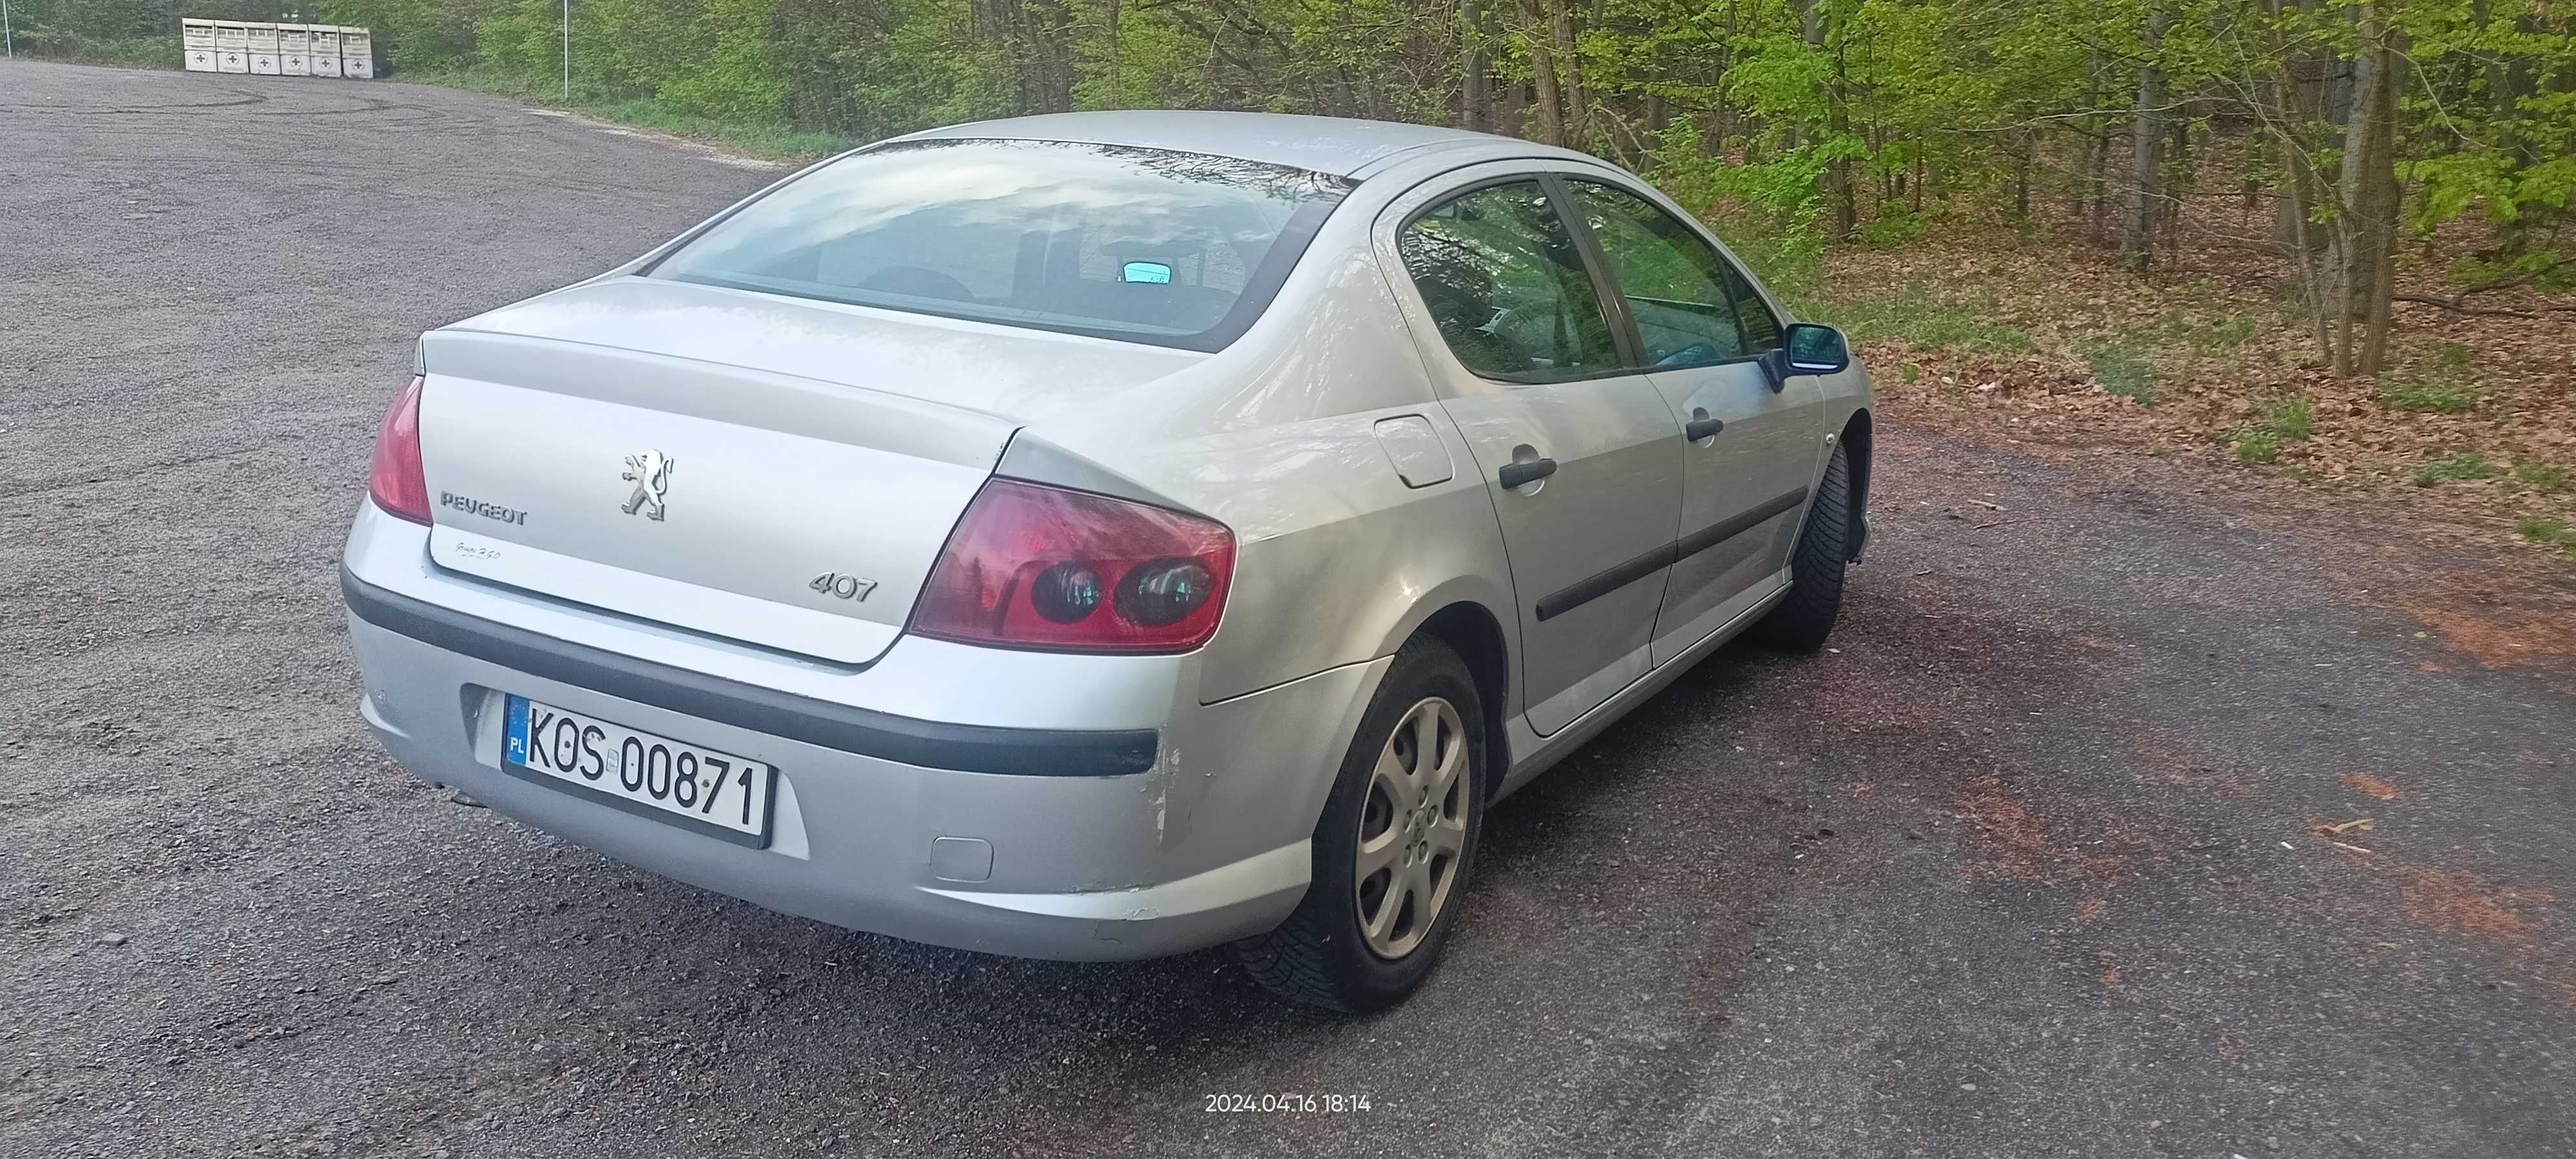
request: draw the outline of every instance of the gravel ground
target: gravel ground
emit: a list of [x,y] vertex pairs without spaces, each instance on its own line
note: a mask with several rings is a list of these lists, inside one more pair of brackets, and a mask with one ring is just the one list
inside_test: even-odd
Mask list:
[[[379,753],[360,727],[332,562],[414,332],[608,266],[769,179],[707,153],[442,89],[0,63],[0,891],[0,1155],[919,1155],[1839,1155],[2526,1156],[2576,1151],[2572,699],[2561,673],[2485,665],[2384,603],[2376,558],[2405,540],[2364,525],[2322,535],[2263,503],[2205,495],[2178,469],[2043,459],[1887,424],[1873,558],[1858,572],[1835,651],[1811,659],[1724,652],[1493,816],[1482,874],[1440,976],[1408,1007],[1357,1021],[1277,1005],[1214,954],[1117,967],[1029,963],[921,947],[783,917],[632,871],[421,788]],[[1367,1096],[1367,1112],[1209,1114],[1217,1093]],[[2332,845],[2314,827],[2371,817]]]

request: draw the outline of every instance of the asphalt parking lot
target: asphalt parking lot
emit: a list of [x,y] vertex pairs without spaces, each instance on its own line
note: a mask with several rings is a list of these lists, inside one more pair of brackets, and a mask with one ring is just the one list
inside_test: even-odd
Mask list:
[[[1213,953],[1123,966],[1041,964],[921,947],[781,916],[632,871],[421,787],[381,755],[360,726],[334,567],[381,409],[403,380],[417,331],[598,271],[770,180],[767,169],[473,95],[413,86],[0,64],[0,993],[0,1155],[923,1155],[2532,1156],[2576,1152],[2576,780],[2569,681],[2395,611],[2371,561],[2406,547],[2200,489],[2180,467],[2067,463],[1885,424],[1876,540],[1830,654],[1721,653],[1493,816],[1470,908],[1431,987],[1396,1012],[1354,1020],[1279,1005]],[[1210,1113],[1224,1094],[1367,1097],[1368,1110]]]

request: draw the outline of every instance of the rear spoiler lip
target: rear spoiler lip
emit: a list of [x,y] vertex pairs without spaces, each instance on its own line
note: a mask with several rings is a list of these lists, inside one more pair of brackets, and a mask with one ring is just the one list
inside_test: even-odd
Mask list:
[[993,469],[993,476],[1100,494],[1193,515],[1221,524],[1225,521],[1214,514],[1118,472],[1089,457],[1060,445],[1028,425],[1016,427]]
[[920,767],[961,772],[1033,776],[1125,776],[1150,771],[1159,754],[1157,730],[1052,730],[925,721],[806,697],[632,657],[457,612],[365,582],[343,567],[340,575],[343,598],[355,618],[422,643],[546,679],[688,715],[838,751]]

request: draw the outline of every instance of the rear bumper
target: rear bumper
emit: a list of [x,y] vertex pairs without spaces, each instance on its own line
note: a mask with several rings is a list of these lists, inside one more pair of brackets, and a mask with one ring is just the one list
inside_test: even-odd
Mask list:
[[[845,671],[692,638],[440,572],[426,561],[425,533],[369,509],[362,512],[345,561],[351,635],[366,687],[363,714],[385,748],[423,781],[461,787],[497,811],[643,869],[778,910],[842,926],[960,948],[1052,959],[1139,959],[1198,948],[1270,929],[1296,905],[1310,877],[1307,837],[1383,662],[1349,666],[1213,705],[1196,703],[1195,657],[1106,657],[1069,673],[1065,657],[1038,657],[1039,679],[1022,670],[1032,655],[904,639],[866,671]],[[501,771],[501,701],[511,693],[777,766],[780,782],[770,846],[757,849],[706,837]],[[1067,728],[1090,718],[1118,728]],[[779,679],[753,679],[768,664]]]
[[351,616],[387,631],[504,667],[679,712],[861,756],[967,772],[1031,775],[1111,776],[1141,773],[1153,768],[1159,736],[1153,729],[1069,730],[950,724],[894,715],[711,676],[677,666],[640,659],[471,616],[366,583],[343,568],[342,591]]

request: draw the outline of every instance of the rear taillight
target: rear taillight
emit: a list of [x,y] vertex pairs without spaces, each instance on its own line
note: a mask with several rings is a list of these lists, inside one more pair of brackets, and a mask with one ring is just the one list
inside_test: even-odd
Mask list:
[[371,464],[370,494],[374,502],[388,514],[425,525],[433,521],[422,462],[418,415],[423,379],[416,374],[394,401],[381,422]]
[[998,478],[989,481],[967,508],[930,575],[910,629],[922,635],[971,644],[1051,650],[1169,653],[1199,647],[1212,636],[1223,609],[1234,563],[1235,539],[1223,525],[1191,515],[1099,495]]

